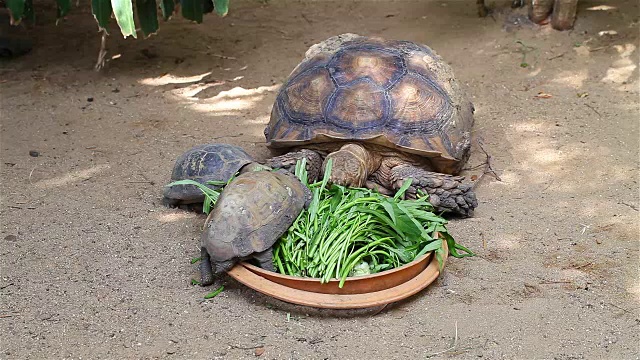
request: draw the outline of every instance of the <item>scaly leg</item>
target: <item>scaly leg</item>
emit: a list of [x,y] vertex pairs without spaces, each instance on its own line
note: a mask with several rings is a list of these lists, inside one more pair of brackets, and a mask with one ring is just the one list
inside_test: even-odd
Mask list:
[[306,167],[308,174],[308,179],[309,183],[316,182],[320,177],[322,170],[322,156],[318,153],[314,151],[306,149],[302,149],[302,150],[285,154],[283,155],[270,158],[265,161],[265,165],[270,167],[283,169],[293,174],[295,171],[296,162],[306,157]]
[[391,169],[392,175],[392,183],[395,190],[399,189],[407,178],[412,178],[412,184],[406,192],[406,197],[411,198],[416,198],[418,190],[421,190],[429,195],[428,201],[434,206],[436,212],[445,212],[450,213],[464,217],[472,216],[473,210],[478,206],[476,197],[471,185],[462,183],[464,177],[460,176],[455,176],[427,171],[412,165],[404,164],[395,167]]
[[273,264],[273,253],[272,248],[270,248],[262,252],[254,254],[254,258],[259,262],[260,267],[268,271],[276,272],[276,270]]
[[574,22],[576,17],[577,5],[578,0],[555,0],[554,8],[551,17],[551,25],[554,29],[562,31],[567,30],[573,28]]
[[201,247],[201,260],[199,265],[201,277],[201,286],[207,286],[212,284],[214,280],[212,265],[210,259],[210,257],[205,247]]
[[322,168],[325,169],[329,160],[332,160],[332,166],[329,178],[329,182],[334,184],[351,187],[364,187],[370,174],[374,173],[380,166],[382,160],[380,156],[374,152],[369,152],[366,148],[359,144],[353,143],[348,143],[338,150],[327,155]]
[[553,9],[554,4],[554,0],[530,0],[529,17],[531,21],[537,24],[540,24],[545,22],[551,13]]

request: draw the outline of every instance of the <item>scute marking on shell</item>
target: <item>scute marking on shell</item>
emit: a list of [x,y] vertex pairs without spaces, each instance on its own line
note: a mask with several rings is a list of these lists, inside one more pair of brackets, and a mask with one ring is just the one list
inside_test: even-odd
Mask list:
[[[304,205],[304,196],[303,185],[296,179],[289,176],[268,171],[259,171],[243,174],[232,181],[218,201],[211,219],[209,230],[203,234],[202,241],[214,262],[219,263],[236,258],[240,259],[268,249],[289,227],[294,217],[288,212],[295,211],[295,218]],[[290,184],[297,184],[294,188]],[[244,216],[238,216],[239,212]]]
[[[466,104],[470,104],[461,93],[450,68],[435,52],[425,45],[409,42],[360,37],[351,34],[331,38],[310,48],[306,55],[307,59],[299,65],[300,71],[286,82],[287,86],[301,79],[307,71],[317,67],[305,68],[310,58],[318,56],[329,60],[324,67],[328,68],[331,79],[336,82],[337,88],[328,98],[323,117],[300,119],[291,117],[290,112],[296,110],[282,95],[278,95],[270,123],[265,132],[269,147],[282,147],[332,141],[336,139],[371,142],[376,139],[376,144],[430,157],[437,156],[447,166],[452,166],[468,155],[469,143],[458,141],[467,137],[473,124],[472,112],[466,111]],[[343,93],[342,88],[351,88],[366,82],[377,83],[381,79],[364,74],[374,69],[364,69],[362,74],[342,74],[340,70],[350,65],[341,58],[350,56],[356,62],[359,54],[369,57],[390,58],[398,59],[392,66],[403,73],[391,84],[385,88],[384,101],[367,100],[369,107],[385,108],[371,116],[364,116],[367,107],[363,105],[339,108],[342,102],[354,102],[357,97],[351,93]],[[400,112],[391,101],[391,92],[396,85],[409,76],[421,79],[436,93],[442,95],[440,101],[435,100],[441,107],[425,114],[432,117],[411,121],[419,125],[407,126],[400,121],[399,117],[390,114]],[[424,132],[428,135],[424,138],[416,139]],[[407,112],[406,117],[418,117]],[[348,97],[343,101],[339,97]],[[389,106],[382,106],[386,101]]]

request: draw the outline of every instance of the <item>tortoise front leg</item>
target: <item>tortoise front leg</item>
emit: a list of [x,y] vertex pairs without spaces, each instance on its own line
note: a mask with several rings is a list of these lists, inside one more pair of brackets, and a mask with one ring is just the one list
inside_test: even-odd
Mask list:
[[554,0],[530,0],[529,15],[529,19],[533,22],[537,24],[543,23],[548,18],[551,13],[553,9],[554,4]]
[[483,0],[477,0],[476,2],[478,14],[479,17],[486,17],[488,14],[488,9],[485,4],[485,1]]
[[553,11],[551,18],[551,25],[554,29],[562,31],[567,30],[573,28],[577,10],[577,4],[578,0],[555,0]]
[[201,277],[201,286],[206,286],[211,285],[214,281],[212,265],[210,260],[210,256],[207,251],[205,247],[201,247],[201,260],[199,265]]
[[270,167],[283,169],[293,174],[295,172],[295,168],[297,161],[306,158],[306,167],[308,174],[308,179],[309,183],[316,182],[319,178],[321,173],[323,160],[321,155],[313,150],[303,149],[302,150],[288,153],[283,155],[270,158],[265,161],[265,165]]
[[273,264],[273,253],[272,248],[270,248],[262,252],[254,254],[254,258],[259,262],[260,267],[268,271],[275,272],[276,272],[276,270]]
[[472,215],[473,211],[477,206],[477,200],[471,184],[463,184],[464,177],[460,176],[454,176],[440,173],[430,172],[412,165],[405,164],[399,165],[391,169],[391,175],[392,185],[395,190],[400,189],[406,179],[412,178],[412,184],[405,194],[406,198],[416,198],[419,190],[429,195],[428,201],[434,206],[436,212],[444,212],[449,213],[463,217],[468,217]]

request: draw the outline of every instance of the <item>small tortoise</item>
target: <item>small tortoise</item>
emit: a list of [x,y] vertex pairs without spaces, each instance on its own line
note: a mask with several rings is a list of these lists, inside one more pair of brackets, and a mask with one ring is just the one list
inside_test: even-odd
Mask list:
[[[226,182],[245,166],[253,163],[253,159],[241,148],[233,145],[220,143],[212,143],[193,147],[180,156],[176,161],[172,172],[171,181],[190,179],[211,187],[205,183],[209,181],[221,181]],[[201,190],[192,185],[176,185],[164,187],[163,201],[165,205],[173,207],[197,207],[203,203],[204,196]]]
[[438,210],[469,217],[478,203],[470,184],[462,184],[463,177],[456,176],[469,157],[474,108],[460,88],[449,66],[429,47],[406,41],[397,41],[363,37],[352,34],[342,34],[328,39],[310,48],[304,60],[295,68],[278,93],[265,134],[268,147],[298,150],[267,160],[266,165],[278,168],[293,168],[297,159],[305,157],[312,168],[325,168],[319,161],[333,159],[330,181],[341,185],[374,188],[385,194],[392,194],[410,177],[413,183],[408,192],[408,196],[414,196],[419,189],[430,195],[430,201]]
[[256,259],[261,267],[275,272],[272,260],[272,246],[284,234],[301,212],[311,202],[311,191],[294,176],[284,171],[254,171],[243,169],[240,175],[230,182],[224,189],[209,216],[201,240],[201,261],[200,268],[202,285],[210,285],[213,281],[213,274],[230,270],[236,262],[252,258]]

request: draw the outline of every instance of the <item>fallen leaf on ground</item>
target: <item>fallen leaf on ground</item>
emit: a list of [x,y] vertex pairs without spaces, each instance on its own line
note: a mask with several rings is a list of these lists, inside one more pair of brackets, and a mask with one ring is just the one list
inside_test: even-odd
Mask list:
[[552,97],[552,95],[547,93],[541,92],[538,93],[538,94],[533,97],[541,99],[547,99]]

